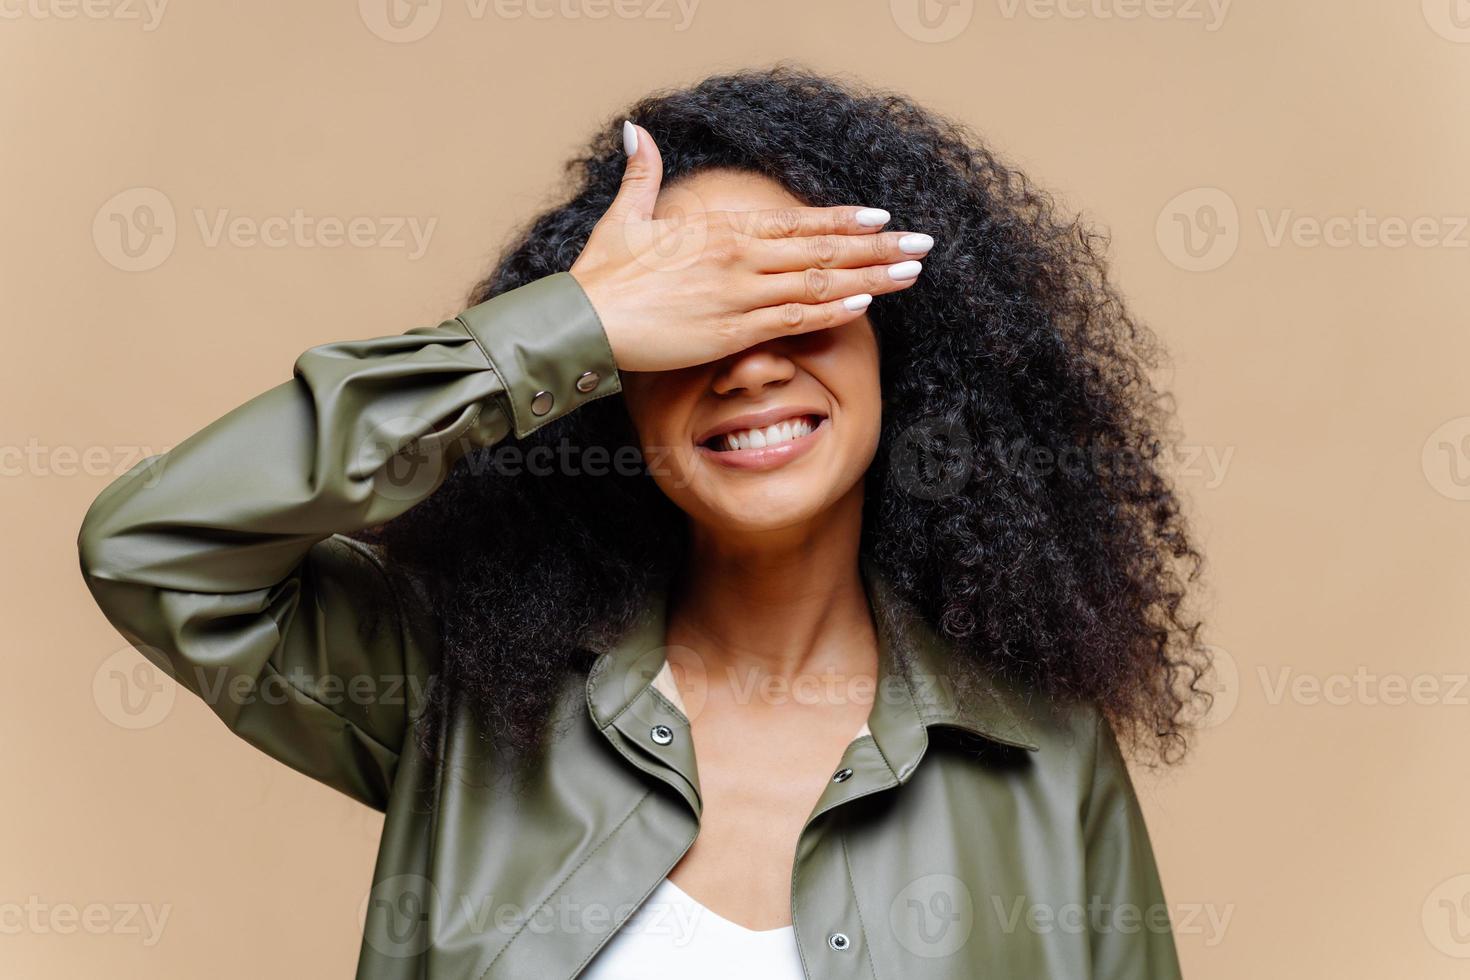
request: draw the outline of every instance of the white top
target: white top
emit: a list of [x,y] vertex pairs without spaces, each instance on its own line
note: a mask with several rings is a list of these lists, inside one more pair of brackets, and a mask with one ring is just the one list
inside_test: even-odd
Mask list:
[[752,930],[727,920],[706,908],[666,878],[594,958],[581,976],[584,980],[751,980],[804,980],[792,925],[768,930]]
[[[724,918],[703,906],[666,877],[593,959],[581,977],[585,980],[751,980],[805,980],[792,926],[768,930],[752,930]],[[653,685],[687,718],[688,712],[667,661],[653,679]],[[871,734],[866,722],[854,738]]]

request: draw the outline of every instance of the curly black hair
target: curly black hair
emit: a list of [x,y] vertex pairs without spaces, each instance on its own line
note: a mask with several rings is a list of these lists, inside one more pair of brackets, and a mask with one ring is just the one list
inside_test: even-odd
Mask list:
[[[955,647],[957,690],[997,674],[1051,701],[1080,700],[1098,706],[1128,749],[1145,762],[1182,759],[1209,657],[1186,601],[1202,566],[1165,466],[1171,406],[1149,379],[1161,356],[1153,335],[1131,315],[1105,269],[1107,239],[1071,216],[965,127],[894,94],[782,65],[710,77],[692,87],[652,94],[607,120],[582,154],[568,163],[572,196],[533,220],[469,297],[472,304],[570,267],[619,188],[625,165],[617,122],[633,118],[658,140],[667,185],[712,167],[765,174],[810,206],[863,203],[891,210],[895,227],[922,229],[936,238],[923,278],[910,289],[875,298],[868,312],[880,339],[884,410],[879,449],[867,476],[861,550]],[[457,700],[470,704],[490,737],[522,750],[539,744],[568,673],[587,669],[589,644],[621,633],[682,555],[686,520],[640,468],[552,466],[535,475],[496,463],[503,446],[480,449],[458,462],[441,489],[402,517],[365,535],[383,545],[392,567],[417,578],[443,638],[442,665],[420,728],[422,740]],[[515,444],[520,459],[535,459],[534,447],[604,447],[611,457],[638,444],[621,397],[592,402]]]

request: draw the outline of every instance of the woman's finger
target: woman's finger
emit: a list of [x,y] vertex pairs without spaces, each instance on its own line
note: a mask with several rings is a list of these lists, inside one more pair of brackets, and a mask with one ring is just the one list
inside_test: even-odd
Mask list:
[[737,230],[754,238],[778,239],[819,235],[873,235],[891,219],[889,213],[883,209],[849,206],[819,208],[794,207],[749,211],[726,212],[726,217]]
[[745,346],[752,346],[775,337],[812,332],[842,325],[860,317],[870,304],[873,297],[869,294],[858,294],[819,304],[788,303],[753,310],[737,318],[748,339]]
[[651,135],[640,126],[626,120],[623,124],[622,139],[626,159],[624,174],[617,195],[601,220],[616,223],[651,220],[662,182],[662,164],[661,155]]
[[916,260],[905,260],[900,262],[857,269],[823,269],[809,268],[803,271],[771,274],[756,276],[748,294],[752,309],[792,303],[811,305],[824,303],[857,294],[880,294],[893,292],[906,288],[915,282],[922,270],[922,263]]
[[931,236],[919,233],[885,232],[874,235],[824,235],[775,239],[755,239],[747,244],[746,255],[751,266],[761,272],[777,272],[800,271],[810,268],[857,268],[866,266],[894,264],[905,260],[921,258],[932,249],[934,242]]

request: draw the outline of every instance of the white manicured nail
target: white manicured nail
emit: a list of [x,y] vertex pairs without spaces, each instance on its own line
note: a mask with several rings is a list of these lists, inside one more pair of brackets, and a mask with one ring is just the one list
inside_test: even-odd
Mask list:
[[877,227],[887,223],[892,216],[886,210],[873,208],[866,208],[858,211],[855,216],[858,225],[865,227]]
[[898,281],[916,278],[922,269],[922,263],[915,261],[906,261],[889,266],[887,271],[891,279]]
[[625,154],[630,157],[636,153],[638,148],[638,134],[637,129],[630,121],[624,120],[622,128],[622,135]]
[[901,251],[907,254],[923,254],[932,249],[934,242],[933,238],[927,234],[913,233],[902,236],[898,243]]
[[873,297],[869,294],[859,294],[846,298],[843,302],[844,307],[850,311],[859,311],[864,309],[870,305]]

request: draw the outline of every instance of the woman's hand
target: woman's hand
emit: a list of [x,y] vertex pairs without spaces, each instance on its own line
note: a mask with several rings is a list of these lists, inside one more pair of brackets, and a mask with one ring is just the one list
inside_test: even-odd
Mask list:
[[649,133],[640,127],[624,123],[624,143],[629,155],[620,191],[570,270],[598,313],[619,369],[644,372],[672,370],[715,360],[772,338],[834,327],[860,317],[873,295],[905,289],[915,281],[922,267],[916,259],[933,247],[928,235],[880,231],[888,212],[863,207],[787,208],[769,211],[701,211],[654,220],[652,216],[662,179],[662,159]]

